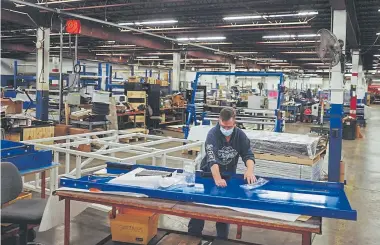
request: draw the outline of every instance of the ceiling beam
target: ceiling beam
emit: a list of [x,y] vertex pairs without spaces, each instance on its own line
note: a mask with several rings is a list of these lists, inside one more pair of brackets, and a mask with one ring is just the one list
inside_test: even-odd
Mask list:
[[[91,23],[81,21],[81,30],[80,35],[95,38],[106,41],[115,41],[122,44],[134,44],[138,46],[159,50],[172,49],[174,44],[166,42],[166,43],[160,41],[123,32],[120,32],[117,28],[113,28],[106,26],[94,25]],[[31,20],[26,14],[22,14],[1,9],[2,14],[0,19],[23,25],[29,25],[35,26]],[[189,52],[188,55],[193,57],[200,58],[211,59],[219,61],[223,61],[227,62],[230,60],[229,57],[221,55],[216,55],[209,52],[199,51],[194,52]],[[59,21],[56,17],[53,21],[52,29],[57,32],[59,32]]]

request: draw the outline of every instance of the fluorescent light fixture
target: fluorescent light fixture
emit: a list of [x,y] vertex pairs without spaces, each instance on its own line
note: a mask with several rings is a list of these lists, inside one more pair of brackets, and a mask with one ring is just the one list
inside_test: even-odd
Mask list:
[[352,66],[352,63],[346,63],[346,66]]
[[136,59],[159,59],[159,56],[145,56],[147,57],[143,56],[137,56]]
[[120,22],[122,23],[118,23],[118,25],[124,25],[125,26],[134,25],[134,22]]
[[292,34],[294,35],[272,35],[264,36],[261,38],[265,39],[269,39],[286,38],[303,38],[316,37],[320,35],[318,34],[300,34],[296,35]]
[[[197,42],[197,44],[212,45],[230,45],[234,43],[230,42]],[[178,45],[188,45],[188,43],[178,43]]]
[[132,25],[156,25],[169,24],[173,24],[179,22],[176,20],[170,19],[172,20],[153,20],[137,22],[122,22],[117,24],[127,26]]
[[163,24],[171,24],[179,22],[176,20],[155,20],[153,21],[147,21],[139,22],[135,22],[136,25],[143,25],[158,24],[158,25]]
[[132,45],[128,44],[129,45],[105,45],[97,46],[95,47],[109,48],[113,48],[128,47],[136,47],[136,45]]
[[287,54],[316,54],[316,52],[314,51],[285,51],[287,52],[282,52],[280,53]]
[[105,43],[112,44],[116,43],[114,42],[116,41],[105,41]]
[[290,44],[307,43],[315,43],[315,41],[310,41],[304,40],[298,41],[300,40],[294,41],[285,40],[281,41],[272,41],[258,42],[255,43],[259,44]]
[[177,41],[196,41],[213,40],[222,40],[226,39],[226,37],[220,36],[216,36],[212,37],[192,37],[188,38],[190,37],[177,38]]
[[263,17],[260,15],[250,15],[248,16],[236,16],[224,17],[223,20],[240,20],[255,19],[260,19]]
[[380,33],[376,33],[376,35],[380,35]]
[[129,56],[132,54],[124,53],[97,53],[94,55],[99,56]]
[[374,57],[380,57],[380,54],[375,54]]
[[251,51],[253,52],[249,51],[234,51],[230,53],[237,54],[257,54],[258,52]]
[[302,12],[285,14],[281,14],[265,15],[255,15],[237,16],[232,16],[224,17],[223,20],[243,20],[258,19],[275,18],[288,17],[307,16],[313,15],[317,15],[319,13],[316,11],[311,11],[309,12]]

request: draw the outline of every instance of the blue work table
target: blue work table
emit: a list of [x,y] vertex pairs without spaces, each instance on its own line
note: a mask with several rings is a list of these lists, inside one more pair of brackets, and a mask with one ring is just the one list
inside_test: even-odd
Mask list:
[[195,182],[204,186],[204,191],[196,191],[195,189],[180,187],[159,188],[154,189],[108,183],[111,179],[115,178],[115,174],[121,174],[126,173],[140,167],[151,170],[172,172],[177,171],[181,174],[182,170],[152,166],[138,165],[129,165],[117,163],[108,163],[107,169],[107,173],[113,175],[105,176],[90,175],[75,179],[62,177],[60,180],[60,186],[88,190],[89,188],[107,192],[126,192],[143,194],[153,198],[176,201],[202,203],[213,205],[218,205],[278,212],[341,219],[356,220],[357,214],[355,210],[352,210],[344,191],[344,186],[340,183],[319,182],[300,180],[296,180],[272,178],[266,178],[270,182],[256,189],[247,191],[239,186],[245,183],[242,175],[235,174],[222,176],[227,182],[227,188],[220,188],[215,185],[211,173],[197,171]]

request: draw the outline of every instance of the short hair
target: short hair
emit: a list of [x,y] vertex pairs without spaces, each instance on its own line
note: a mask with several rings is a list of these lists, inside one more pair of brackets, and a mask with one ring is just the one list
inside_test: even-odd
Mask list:
[[234,119],[236,118],[236,114],[234,109],[230,107],[226,107],[222,109],[220,113],[220,119],[223,121],[228,121],[232,118]]

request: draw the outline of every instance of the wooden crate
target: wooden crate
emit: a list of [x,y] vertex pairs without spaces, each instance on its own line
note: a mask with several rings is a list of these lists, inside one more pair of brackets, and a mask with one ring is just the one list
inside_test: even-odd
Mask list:
[[293,163],[295,164],[306,165],[310,166],[317,162],[322,158],[324,157],[326,151],[326,147],[317,153],[313,159],[307,158],[301,158],[293,156],[282,155],[278,155],[266,153],[255,153],[255,158],[264,160],[280,162]]
[[[23,139],[24,141],[29,140],[40,139],[45,138],[49,138],[54,137],[54,133],[55,127],[53,126],[44,126],[42,127],[24,128],[23,131]],[[50,145],[55,143],[53,142],[55,141],[48,141],[46,142],[42,142],[42,144]]]
[[144,91],[127,91],[127,97],[130,98],[146,98],[146,92]]

